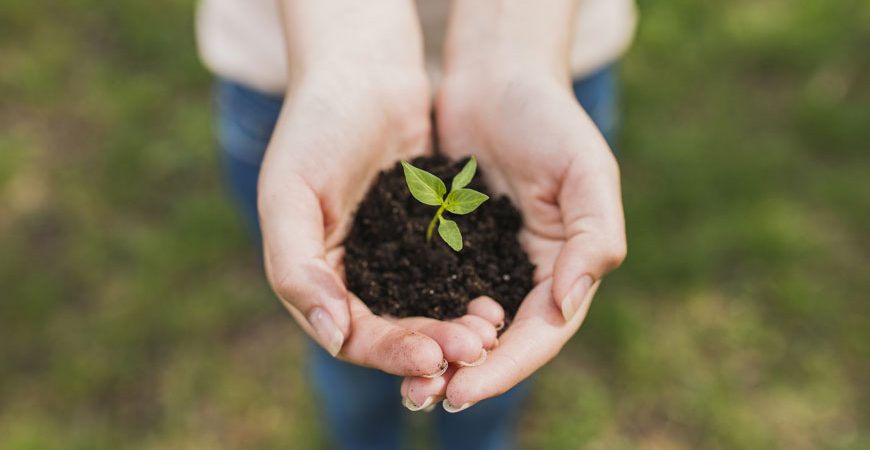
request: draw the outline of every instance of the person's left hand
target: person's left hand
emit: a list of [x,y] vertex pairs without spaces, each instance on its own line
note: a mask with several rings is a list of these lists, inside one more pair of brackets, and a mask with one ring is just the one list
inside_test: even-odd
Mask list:
[[499,345],[482,365],[451,370],[439,379],[407,378],[402,387],[403,395],[417,402],[432,396],[446,397],[445,409],[452,412],[505,392],[529,376],[555,356],[579,328],[602,277],[622,263],[626,253],[626,246],[618,166],[606,142],[574,97],[569,85],[555,77],[503,73],[482,76],[465,74],[446,77],[437,99],[436,110],[441,151],[454,159],[475,154],[487,182],[494,191],[509,196],[521,211],[525,223],[519,239],[536,267],[533,289],[524,300],[513,322],[499,339]]

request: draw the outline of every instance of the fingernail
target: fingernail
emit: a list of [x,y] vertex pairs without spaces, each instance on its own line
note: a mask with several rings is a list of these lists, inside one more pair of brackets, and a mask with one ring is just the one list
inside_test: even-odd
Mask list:
[[429,408],[431,409],[432,406],[434,406],[434,398],[435,397],[431,396],[426,398],[423,404],[419,405],[415,404],[409,397],[403,397],[403,405],[408,409],[415,412]]
[[465,403],[457,407],[451,404],[447,398],[442,403],[443,409],[449,413],[456,413],[464,410],[475,404],[472,402]]
[[469,363],[461,361],[457,361],[457,365],[464,367],[473,367],[478,366],[484,363],[487,358],[488,353],[484,348],[479,358],[474,361]]
[[309,323],[315,332],[320,343],[333,357],[337,356],[344,342],[344,336],[335,324],[333,320],[327,311],[320,307],[314,307],[309,314],[308,319]]
[[421,375],[425,378],[436,378],[442,376],[446,371],[449,365],[446,359],[443,359],[439,368],[439,370],[432,374],[426,375]]
[[583,274],[574,284],[562,300],[561,305],[563,317],[566,322],[568,322],[573,318],[586,296],[586,295],[593,283],[592,277],[587,274]]
[[505,321],[501,321],[495,328],[497,332],[498,331],[502,330],[505,326]]

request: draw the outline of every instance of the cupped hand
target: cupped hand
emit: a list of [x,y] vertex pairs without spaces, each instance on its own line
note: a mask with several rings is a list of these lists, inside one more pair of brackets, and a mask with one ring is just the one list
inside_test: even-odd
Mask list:
[[519,238],[536,267],[534,288],[524,300],[510,327],[499,339],[500,343],[481,366],[460,368],[437,383],[407,380],[407,387],[419,383],[417,397],[446,396],[448,410],[457,410],[509,390],[554,357],[581,325],[601,278],[624,261],[626,248],[618,166],[605,140],[573,96],[569,84],[555,77],[505,73],[487,77],[459,74],[446,77],[437,99],[436,111],[441,150],[453,159],[475,154],[490,188],[510,197],[523,214],[524,224]]
[[494,328],[481,326],[482,319],[469,315],[451,323],[422,318],[393,320],[374,315],[361,300],[347,290],[343,280],[342,243],[351,221],[351,215],[377,173],[400,159],[409,159],[424,152],[430,140],[430,111],[428,85],[424,74],[391,74],[383,83],[357,75],[344,77],[336,73],[323,73],[304,77],[296,83],[286,101],[265,157],[261,171],[258,202],[267,278],[284,305],[307,333],[331,353],[346,361],[400,375],[438,375],[446,369],[447,361],[476,361],[485,348],[491,347],[495,336]]

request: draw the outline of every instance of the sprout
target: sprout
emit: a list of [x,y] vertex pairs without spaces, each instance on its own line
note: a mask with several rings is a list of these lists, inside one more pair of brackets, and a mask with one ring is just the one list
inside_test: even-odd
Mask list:
[[471,181],[476,171],[476,160],[473,156],[469,161],[457,175],[453,178],[450,191],[448,194],[445,184],[436,176],[424,170],[415,167],[405,161],[401,162],[408,187],[412,196],[423,204],[440,207],[428,226],[426,234],[427,241],[431,240],[434,228],[437,221],[439,235],[451,248],[458,252],[462,249],[462,236],[457,224],[453,221],[442,217],[445,210],[460,215],[468,214],[476,209],[490,197],[472,189],[465,188]]

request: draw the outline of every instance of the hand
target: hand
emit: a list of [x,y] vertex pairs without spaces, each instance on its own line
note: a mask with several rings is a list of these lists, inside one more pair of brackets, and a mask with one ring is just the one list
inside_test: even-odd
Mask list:
[[522,212],[525,224],[519,239],[537,267],[534,277],[535,287],[524,300],[511,326],[500,338],[500,343],[482,366],[461,368],[453,374],[449,372],[439,382],[408,378],[403,387],[415,401],[430,396],[447,396],[447,409],[456,410],[509,390],[554,357],[580,326],[602,277],[621,263],[625,256],[626,248],[617,164],[603,138],[575,99],[567,83],[556,77],[506,71],[479,76],[465,73],[446,77],[436,107],[442,151],[454,159],[475,153],[486,179],[494,191],[508,195]]
[[[274,291],[306,332],[339,359],[401,375],[431,375],[443,373],[448,361],[473,361],[494,343],[495,328],[470,315],[450,323],[422,318],[391,320],[373,315],[358,297],[348,292],[343,281],[341,246],[353,211],[379,170],[422,153],[430,140],[430,95],[423,67],[421,34],[412,3],[404,0],[377,0],[355,5],[335,0],[289,0],[280,2],[290,69],[286,100],[261,168],[258,203],[267,276]],[[479,308],[491,311],[499,306],[491,300],[481,300]]]
[[[307,77],[289,96],[267,152],[261,173],[259,202],[267,276],[275,292],[306,332],[333,354],[347,361],[401,375],[428,375],[442,373],[446,366],[445,362],[476,361],[494,344],[496,332],[493,325],[474,315],[468,315],[450,323],[424,318],[389,320],[372,314],[362,301],[347,290],[343,281],[341,244],[351,220],[351,214],[379,170],[422,153],[429,143],[429,97],[424,76],[393,74],[386,83],[334,74]],[[493,300],[481,299],[478,307],[492,315],[504,314]]]

